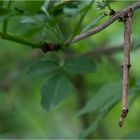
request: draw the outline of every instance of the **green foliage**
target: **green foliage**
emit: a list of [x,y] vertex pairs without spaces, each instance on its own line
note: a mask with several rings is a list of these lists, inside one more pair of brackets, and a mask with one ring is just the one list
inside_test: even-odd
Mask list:
[[97,2],[97,7],[100,9],[104,9],[108,6],[108,2],[107,1],[99,2],[97,0],[96,4]]
[[70,58],[66,60],[64,65],[61,66],[57,61],[53,60],[48,60],[50,59],[44,60],[40,60],[36,62],[33,63],[28,70],[27,75],[28,73],[28,77],[38,76],[43,75],[47,78],[48,76],[52,75],[51,78],[47,79],[47,82],[43,85],[41,92],[42,96],[42,103],[43,107],[49,110],[53,107],[50,106],[54,106],[64,99],[69,92],[70,94],[70,90],[72,90],[71,84],[68,78],[67,79],[65,75],[66,73],[73,74],[79,74],[95,72],[96,68],[95,62],[91,59],[86,57],[73,57],[75,58]]
[[74,16],[85,11],[89,8],[89,3],[90,5],[95,1],[93,0],[89,1],[78,1],[74,3],[71,5],[66,6],[64,9],[64,13],[69,16]]
[[[100,125],[102,121],[108,113],[114,106],[115,105],[119,102],[121,98],[122,88],[121,83],[117,83],[115,84],[111,84],[103,86],[100,90],[87,104],[81,111],[79,111],[78,115],[83,115],[89,113],[93,113],[97,114],[97,118],[90,124],[89,128],[86,129],[81,132],[79,136],[81,138],[85,138],[92,133],[94,133]],[[133,101],[138,95],[139,94],[136,94],[140,92],[140,87],[138,85],[138,80],[134,85],[134,87],[130,88],[129,96],[131,95],[130,103],[134,102]],[[129,104],[129,108],[131,105],[133,104]],[[126,138],[130,138],[132,137],[128,137]]]
[[92,28],[99,23],[99,21],[105,17],[106,16],[103,12],[103,14],[101,14],[97,17],[90,23],[85,26],[82,31],[83,32],[84,32]]
[[54,107],[66,97],[68,96],[71,91],[72,87],[71,83],[70,82],[67,78],[66,76],[65,76],[61,73],[57,75],[54,75],[48,79],[44,85],[43,86],[41,90],[41,97],[42,95],[41,103],[44,108],[48,110],[52,109]]
[[78,114],[81,115],[83,115],[87,113],[98,113],[97,118],[92,122],[94,123],[91,123],[88,129],[84,130],[80,133],[80,138],[85,138],[96,130],[101,122],[104,118],[104,117],[115,104],[120,100],[121,96],[121,84],[119,83],[115,84],[111,84],[103,86],[100,90],[87,104]]
[[40,9],[44,2],[44,0],[38,0],[40,1],[37,0],[35,2],[34,0],[34,5],[32,1],[25,1],[25,6],[28,11],[33,14],[35,14],[40,11]]
[[48,74],[51,72],[58,70],[59,65],[57,61],[53,60],[46,59],[48,60],[40,60],[36,62],[33,63],[30,67],[27,74],[30,76],[37,76],[43,74],[47,75]]
[[[100,90],[88,103],[79,113],[81,115],[87,113],[98,111],[100,112],[104,112],[104,111],[106,112],[110,106],[111,106],[119,100],[121,96],[121,84],[119,83],[117,84],[111,84],[103,86]],[[115,89],[117,90],[114,90]]]
[[[107,121],[107,125],[101,123],[109,113],[113,110],[115,105],[121,100],[122,86],[119,81],[121,76],[118,66],[122,60],[120,55],[111,56],[106,54],[102,60],[102,56],[103,52],[92,55],[92,51],[94,51],[95,47],[113,46],[117,46],[123,37],[121,35],[123,30],[118,23],[107,30],[102,34],[67,47],[67,42],[71,41],[78,34],[89,30],[97,25],[104,20],[106,9],[112,10],[109,5],[111,2],[107,0],[102,1],[96,0],[85,1],[61,0],[50,0],[20,1],[16,0],[12,1],[8,1],[0,0],[0,41],[1,45],[0,58],[0,63],[1,67],[0,72],[0,94],[4,94],[6,100],[0,96],[2,110],[0,107],[0,134],[4,133],[7,135],[10,131],[15,138],[26,138],[25,133],[27,134],[27,138],[35,138],[38,136],[40,138],[77,138],[80,131],[80,138],[86,138],[93,133],[97,132],[94,138],[105,138],[101,130],[98,130],[99,127],[107,128],[107,133],[105,136],[108,138],[114,138],[115,134],[109,133],[109,128],[112,124],[110,117]],[[37,54],[31,58],[36,60],[31,61],[28,56],[31,51],[26,48],[27,44],[33,48],[47,47],[43,44],[52,44],[45,50],[49,50],[54,44],[59,45],[63,56],[60,56],[59,52],[49,52],[40,59],[39,60]],[[135,81],[130,84],[130,108],[133,104],[134,100],[138,100],[138,96],[140,91],[140,86],[139,81]],[[124,134],[131,133],[125,137],[127,138],[139,138],[138,132],[130,133],[130,130],[121,130],[119,137],[124,137]],[[135,61],[133,58],[132,63],[137,63],[132,71],[132,78],[135,79],[134,75],[138,75],[140,70],[137,59]],[[71,119],[79,106],[81,110],[78,113],[78,121]],[[136,25],[134,25],[135,30],[133,38],[138,37],[139,33]],[[57,106],[66,99],[69,102],[64,102],[62,109],[56,108]],[[41,106],[49,112],[46,113],[39,105],[40,98],[39,91],[41,94]],[[139,37],[136,42],[133,47],[138,48],[139,44]],[[114,118],[119,114],[116,110],[111,117]],[[120,9],[123,4],[117,4],[113,6]],[[90,51],[89,55],[93,58],[85,56],[87,55],[86,51]],[[91,115],[91,120],[84,116],[86,115]],[[114,84],[107,84],[115,81],[119,83]],[[84,127],[81,133],[81,126],[82,122]],[[55,108],[54,114],[49,110],[54,109]],[[118,130],[113,126],[112,131]],[[73,84],[77,88],[73,91]],[[60,125],[63,128],[60,134],[60,129]],[[25,132],[30,128],[33,131]],[[71,99],[66,98],[71,94]],[[56,120],[61,122],[56,125]],[[125,7],[130,3],[124,3]],[[80,52],[84,52],[86,55],[80,54]],[[38,80],[32,80],[35,76]],[[27,69],[26,76],[23,74]],[[89,125],[87,128],[87,122],[90,121]],[[70,137],[66,134],[71,132]],[[129,120],[130,128],[132,122]],[[9,107],[14,106],[14,110]],[[87,101],[88,96],[91,100]],[[136,24],[136,19],[134,19],[134,23]],[[139,111],[139,104],[137,104],[138,109]],[[135,16],[139,18],[139,14]],[[139,57],[139,53],[138,51],[137,57]],[[78,56],[74,55],[78,52]],[[139,122],[138,117],[136,122]],[[72,134],[73,131],[77,134]],[[4,138],[8,137],[4,135]],[[26,125],[24,126],[23,121]],[[33,136],[31,137],[31,132]]]
[[65,70],[69,73],[75,74],[90,73],[95,72],[96,69],[95,62],[91,59],[87,57],[83,56],[79,57],[76,57],[66,60],[64,67]]

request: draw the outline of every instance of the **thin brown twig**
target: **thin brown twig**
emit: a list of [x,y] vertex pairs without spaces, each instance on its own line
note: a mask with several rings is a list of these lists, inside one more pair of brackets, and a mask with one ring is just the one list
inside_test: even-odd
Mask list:
[[126,15],[124,23],[124,57],[123,72],[123,87],[122,102],[122,112],[121,117],[119,121],[119,126],[122,127],[124,120],[128,113],[128,97],[129,81],[129,70],[131,66],[130,61],[130,54],[131,38],[131,23],[132,11],[131,11]]
[[121,11],[115,12],[117,13],[112,16],[106,21],[101,25],[97,26],[97,27],[86,32],[76,36],[72,41],[72,42],[69,43],[71,44],[75,43],[77,42],[88,37],[97,33],[105,29],[106,28],[118,19],[120,19],[126,15],[128,12],[129,14],[130,9],[132,9],[134,11],[138,9],[139,7],[140,9],[140,1],[137,2],[129,6],[125,9]]

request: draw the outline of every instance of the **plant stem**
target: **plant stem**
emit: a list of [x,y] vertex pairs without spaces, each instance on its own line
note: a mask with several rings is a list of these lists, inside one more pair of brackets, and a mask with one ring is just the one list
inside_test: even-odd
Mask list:
[[[64,39],[61,31],[59,25],[56,24],[54,27],[55,27],[55,31],[54,29],[52,30],[58,38],[60,38],[62,44],[64,44]],[[46,11],[44,8],[43,11],[50,20],[52,19],[51,15],[47,12],[49,11]],[[50,25],[49,24],[49,26],[50,26]]]
[[59,25],[55,25],[55,27],[57,31],[59,36],[60,36],[61,42],[63,44],[64,44],[64,40],[63,35],[60,29]]
[[[7,33],[8,24],[9,18],[5,18],[7,19],[4,19],[3,23],[2,30],[4,33]],[[10,7],[12,2],[13,1],[9,0],[7,6],[8,10]]]
[[8,21],[8,19],[5,19],[3,22],[2,31],[5,33],[7,33]]
[[94,1],[95,0],[92,0],[83,13],[83,15],[82,13],[79,21],[76,26],[72,35],[69,42],[71,42],[75,36],[78,32],[83,21],[85,17],[88,12]]
[[6,33],[0,32],[0,37],[4,39],[12,41],[26,45],[31,46],[33,47],[31,48],[39,48],[41,45],[35,42],[30,41],[19,37],[17,36],[11,35]]

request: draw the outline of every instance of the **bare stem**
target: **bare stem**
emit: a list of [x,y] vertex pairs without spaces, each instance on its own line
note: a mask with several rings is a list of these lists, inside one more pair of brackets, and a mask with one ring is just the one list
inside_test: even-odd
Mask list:
[[122,102],[122,114],[119,122],[119,126],[122,127],[124,120],[127,115],[128,111],[128,97],[129,81],[129,70],[131,65],[130,62],[130,53],[131,37],[131,23],[132,11],[128,13],[125,18],[124,25],[124,57],[123,72],[123,87]]

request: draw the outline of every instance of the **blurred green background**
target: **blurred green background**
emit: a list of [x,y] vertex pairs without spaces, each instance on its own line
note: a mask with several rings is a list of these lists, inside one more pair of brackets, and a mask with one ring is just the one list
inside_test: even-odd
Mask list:
[[[45,78],[41,76],[35,77],[28,77],[26,74],[27,70],[31,63],[43,57],[47,57],[55,54],[55,52],[44,54],[38,49],[33,49],[30,47],[22,44],[2,39],[0,39],[0,139],[9,138],[49,138],[47,139],[56,138],[74,138],[78,139],[80,132],[84,129],[89,127],[91,123],[93,123],[96,117],[98,118],[100,114],[95,112],[87,114],[82,116],[78,116],[77,113],[105,84],[116,83],[122,81],[122,71],[120,66],[123,62],[123,48],[118,52],[111,54],[104,55],[104,53],[98,56],[91,54],[91,57],[96,61],[97,68],[96,72],[92,74],[77,75],[72,79],[75,84],[75,90],[62,102],[55,108],[50,111],[43,109],[40,103],[41,98],[40,93],[40,88]],[[110,109],[103,118],[103,119],[96,129],[88,138],[114,139],[129,138],[140,138],[140,125],[139,92],[129,96],[132,96],[130,111],[127,117],[123,128],[118,127],[118,122],[121,112],[121,100]],[[67,51],[72,51],[76,55],[100,49],[123,46],[123,23],[117,21],[101,32],[69,47]],[[140,40],[140,31],[139,26],[140,20],[139,16],[140,14],[140,10],[137,10],[134,14],[132,24],[132,41],[133,43],[131,51],[131,63],[132,67],[130,73],[130,87],[139,82],[140,62],[140,52],[139,48]],[[42,25],[24,24],[19,21],[23,20],[23,15],[13,17],[9,17],[7,32],[19,37],[23,37],[30,40],[32,39],[38,42],[42,42],[42,37],[40,37],[40,29],[42,29]],[[63,36],[67,37],[71,33],[78,22],[79,18],[79,14],[70,17],[56,14],[52,17],[57,17],[56,21],[63,33]],[[25,9],[29,12],[28,16],[34,16],[39,8],[44,4],[44,1],[12,1],[11,8],[16,7],[20,9]],[[82,24],[82,27],[89,23],[102,12],[106,11],[107,9],[99,10],[94,2],[92,7],[88,12]],[[135,1],[111,1],[110,6],[115,10],[119,10],[124,8],[133,3]],[[4,17],[7,14],[0,12],[0,31],[2,31]],[[8,1],[0,1],[4,8],[8,5]],[[97,25],[104,22],[109,17],[105,17],[98,22]],[[113,92],[111,90],[107,92]]]

